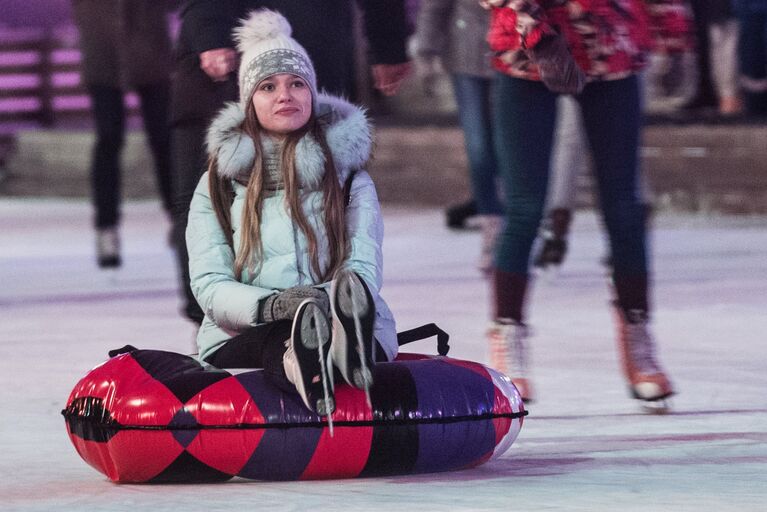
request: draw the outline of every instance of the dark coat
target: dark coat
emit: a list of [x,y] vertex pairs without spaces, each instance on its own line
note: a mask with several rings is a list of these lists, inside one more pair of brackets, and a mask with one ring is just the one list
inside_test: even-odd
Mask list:
[[[233,27],[252,10],[262,8],[277,10],[287,18],[293,29],[293,37],[304,46],[312,59],[317,73],[318,87],[336,95],[353,96],[355,79],[354,49],[353,0],[188,0],[181,9],[182,24],[177,49],[177,75],[174,81],[174,95],[173,116],[175,123],[190,120],[209,119],[221,105],[223,99],[236,99],[236,76],[225,82],[213,83],[199,68],[199,53],[216,48],[234,47],[231,37]],[[405,48],[408,30],[403,0],[357,0],[364,14],[364,33],[368,42],[370,63],[401,63],[407,60]]]
[[418,16],[416,35],[416,52],[424,57],[439,56],[446,71],[453,74],[458,73],[490,78],[493,73],[490,63],[490,49],[486,40],[490,19],[490,13],[481,7],[478,0],[422,0]]
[[732,8],[733,4],[732,0],[708,0],[705,4],[708,12],[707,17],[708,22],[719,23],[726,21],[733,18],[734,13]]
[[172,52],[167,19],[169,3],[162,0],[73,0],[73,12],[80,36],[80,48],[82,56],[82,79],[85,84],[115,87],[134,87],[168,81],[172,62]]

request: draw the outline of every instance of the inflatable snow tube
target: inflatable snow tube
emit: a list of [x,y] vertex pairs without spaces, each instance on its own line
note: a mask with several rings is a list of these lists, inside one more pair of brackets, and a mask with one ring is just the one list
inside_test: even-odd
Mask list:
[[260,369],[236,373],[203,366],[193,357],[164,351],[135,350],[115,356],[91,371],[74,387],[63,412],[71,441],[82,458],[114,482],[215,482],[237,477],[261,480],[289,480],[357,477],[446,471],[475,467],[505,452],[517,437],[526,412],[518,393],[508,378],[480,364],[444,357],[403,354],[394,362],[375,365],[370,408],[363,392],[342,383],[336,386],[337,409],[333,415],[334,431],[331,437],[326,419],[308,411],[298,396],[282,392],[265,382]]

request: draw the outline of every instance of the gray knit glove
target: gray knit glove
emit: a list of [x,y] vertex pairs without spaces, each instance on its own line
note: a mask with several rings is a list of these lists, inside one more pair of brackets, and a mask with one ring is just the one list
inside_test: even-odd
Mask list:
[[321,309],[327,313],[330,309],[329,299],[327,293],[321,289],[316,288],[309,286],[299,286],[290,288],[269,296],[262,300],[258,319],[259,322],[271,322],[279,320],[292,320],[300,304],[305,300],[310,298],[317,301]]
[[539,68],[541,79],[548,89],[554,92],[564,94],[577,94],[581,92],[586,82],[586,76],[573,59],[565,40],[560,34],[543,38],[532,48],[527,50],[528,55]]

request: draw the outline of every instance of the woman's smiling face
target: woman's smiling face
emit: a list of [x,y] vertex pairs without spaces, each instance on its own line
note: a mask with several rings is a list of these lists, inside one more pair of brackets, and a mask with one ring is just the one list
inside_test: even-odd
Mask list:
[[308,84],[299,76],[286,73],[281,73],[265,78],[256,87],[252,100],[259,123],[270,135],[280,138],[287,134],[303,127],[308,121],[311,115],[312,107],[312,95]]

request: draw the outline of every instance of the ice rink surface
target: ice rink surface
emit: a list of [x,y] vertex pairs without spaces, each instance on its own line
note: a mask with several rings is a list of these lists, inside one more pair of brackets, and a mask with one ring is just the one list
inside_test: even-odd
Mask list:
[[[605,253],[600,226],[592,212],[577,213],[568,259],[557,277],[537,279],[529,319],[532,329],[534,376],[538,396],[516,442],[504,456],[476,469],[449,473],[355,480],[281,483],[237,481],[206,485],[114,485],[80,459],[69,441],[61,411],[73,386],[89,369],[105,360],[107,351],[127,344],[191,353],[194,327],[178,315],[175,269],[167,240],[168,224],[155,202],[130,202],[124,207],[124,267],[115,273],[95,268],[89,205],[84,201],[0,198],[0,511],[98,511],[373,510],[634,511],[767,510],[767,219],[662,214],[655,219],[652,240],[656,280],[654,328],[663,362],[678,389],[670,415],[649,415],[629,398],[619,370],[604,271],[599,262]],[[479,232],[448,232],[439,210],[385,208],[385,294],[402,330],[434,321],[451,334],[451,356],[487,362],[483,334],[488,319],[489,291],[474,266],[479,246]],[[434,341],[420,341],[405,350],[435,353]]]

